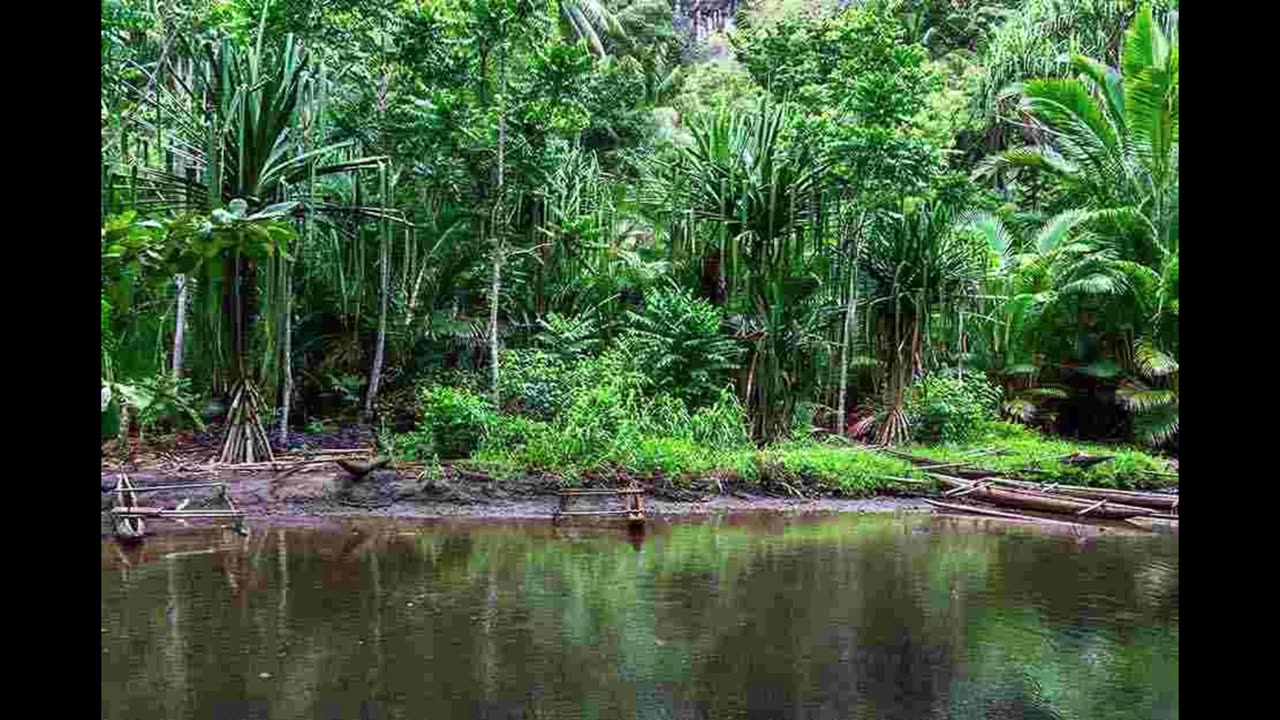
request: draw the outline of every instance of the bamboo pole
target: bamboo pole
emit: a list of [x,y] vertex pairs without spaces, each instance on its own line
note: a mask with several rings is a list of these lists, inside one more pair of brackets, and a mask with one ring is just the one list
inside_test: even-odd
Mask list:
[[944,503],[932,500],[926,499],[927,503],[937,508],[962,512],[966,512],[1003,518],[1057,525],[1062,525],[1080,528],[1088,528],[1092,526],[1064,521],[1054,520],[1032,516],[993,510],[979,507],[959,504]]

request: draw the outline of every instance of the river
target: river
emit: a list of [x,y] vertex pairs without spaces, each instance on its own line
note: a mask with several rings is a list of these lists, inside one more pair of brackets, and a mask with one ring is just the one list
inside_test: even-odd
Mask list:
[[823,516],[754,514],[651,523],[643,536],[607,526],[552,527],[548,522],[416,521],[363,520],[253,527],[249,538],[214,529],[161,534],[132,549],[105,537],[102,544],[102,718],[903,718],[1176,718],[1178,714],[1178,542],[1176,533],[1080,536],[919,513]]

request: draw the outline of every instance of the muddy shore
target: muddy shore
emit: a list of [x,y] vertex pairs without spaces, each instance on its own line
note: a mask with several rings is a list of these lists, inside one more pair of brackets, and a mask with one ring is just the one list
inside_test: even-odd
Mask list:
[[[375,472],[358,481],[332,465],[320,466],[284,476],[268,471],[217,470],[181,473],[159,471],[126,466],[127,475],[137,486],[225,482],[234,502],[249,518],[291,523],[324,518],[351,517],[423,519],[460,518],[520,520],[550,519],[558,504],[555,484],[543,478],[529,478],[523,481],[485,482],[456,477],[434,481],[419,479],[413,474],[391,470]],[[921,498],[885,496],[866,498],[813,497],[805,498],[772,497],[749,493],[740,488],[727,487],[710,490],[675,493],[659,489],[644,500],[647,514],[655,518],[748,512],[807,513],[921,512],[931,509]],[[140,504],[173,507],[187,497],[194,498],[188,508],[197,509],[205,499],[211,502],[215,492],[211,487],[187,492],[162,491],[143,495]],[[112,506],[119,469],[104,467],[101,473],[102,509]],[[157,520],[156,529],[175,523]],[[591,509],[591,501],[584,501],[582,509]]]

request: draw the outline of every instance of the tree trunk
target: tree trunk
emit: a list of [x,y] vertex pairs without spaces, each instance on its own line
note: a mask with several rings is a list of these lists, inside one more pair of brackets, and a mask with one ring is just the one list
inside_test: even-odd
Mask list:
[[185,275],[179,274],[174,276],[177,290],[177,302],[174,339],[173,343],[172,366],[172,373],[176,380],[182,373],[185,338],[187,286],[187,279]]
[[844,336],[842,346],[838,401],[837,420],[840,424],[838,431],[843,435],[845,431],[846,417],[846,405],[848,369],[853,342],[851,336],[856,323],[858,267],[856,256],[856,243],[855,243],[853,268],[850,285],[843,331]]
[[291,268],[286,264],[283,334],[283,343],[282,356],[284,378],[281,402],[279,441],[282,450],[287,446],[288,438],[288,421],[290,410],[293,385],[291,354],[291,291]]
[[[374,358],[365,410],[366,418],[372,417],[381,377],[381,373],[384,357],[386,329],[386,320],[389,286],[389,269],[390,263],[388,222],[385,216],[381,220],[381,230],[379,262],[380,268],[380,307],[379,324]],[[385,214],[388,185],[385,165],[381,167],[382,203]]]
[[504,47],[500,56],[500,97],[497,181],[497,196],[495,202],[495,211],[490,229],[492,236],[492,267],[490,291],[489,343],[490,349],[492,393],[494,407],[500,407],[500,393],[499,386],[500,376],[499,359],[498,312],[501,289],[501,268],[503,260],[501,238],[501,207],[504,185],[504,160],[506,133],[505,99],[506,87],[506,55]]

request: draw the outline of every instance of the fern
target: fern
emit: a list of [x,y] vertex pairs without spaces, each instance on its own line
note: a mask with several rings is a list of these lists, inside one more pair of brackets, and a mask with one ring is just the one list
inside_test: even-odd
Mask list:
[[716,307],[683,291],[663,290],[649,294],[642,312],[628,312],[631,323],[624,332],[623,338],[631,352],[637,369],[646,375],[658,390],[668,392],[690,403],[691,407],[701,407],[717,398],[727,378],[727,372],[737,368],[743,351],[735,342],[719,333],[723,315]]

